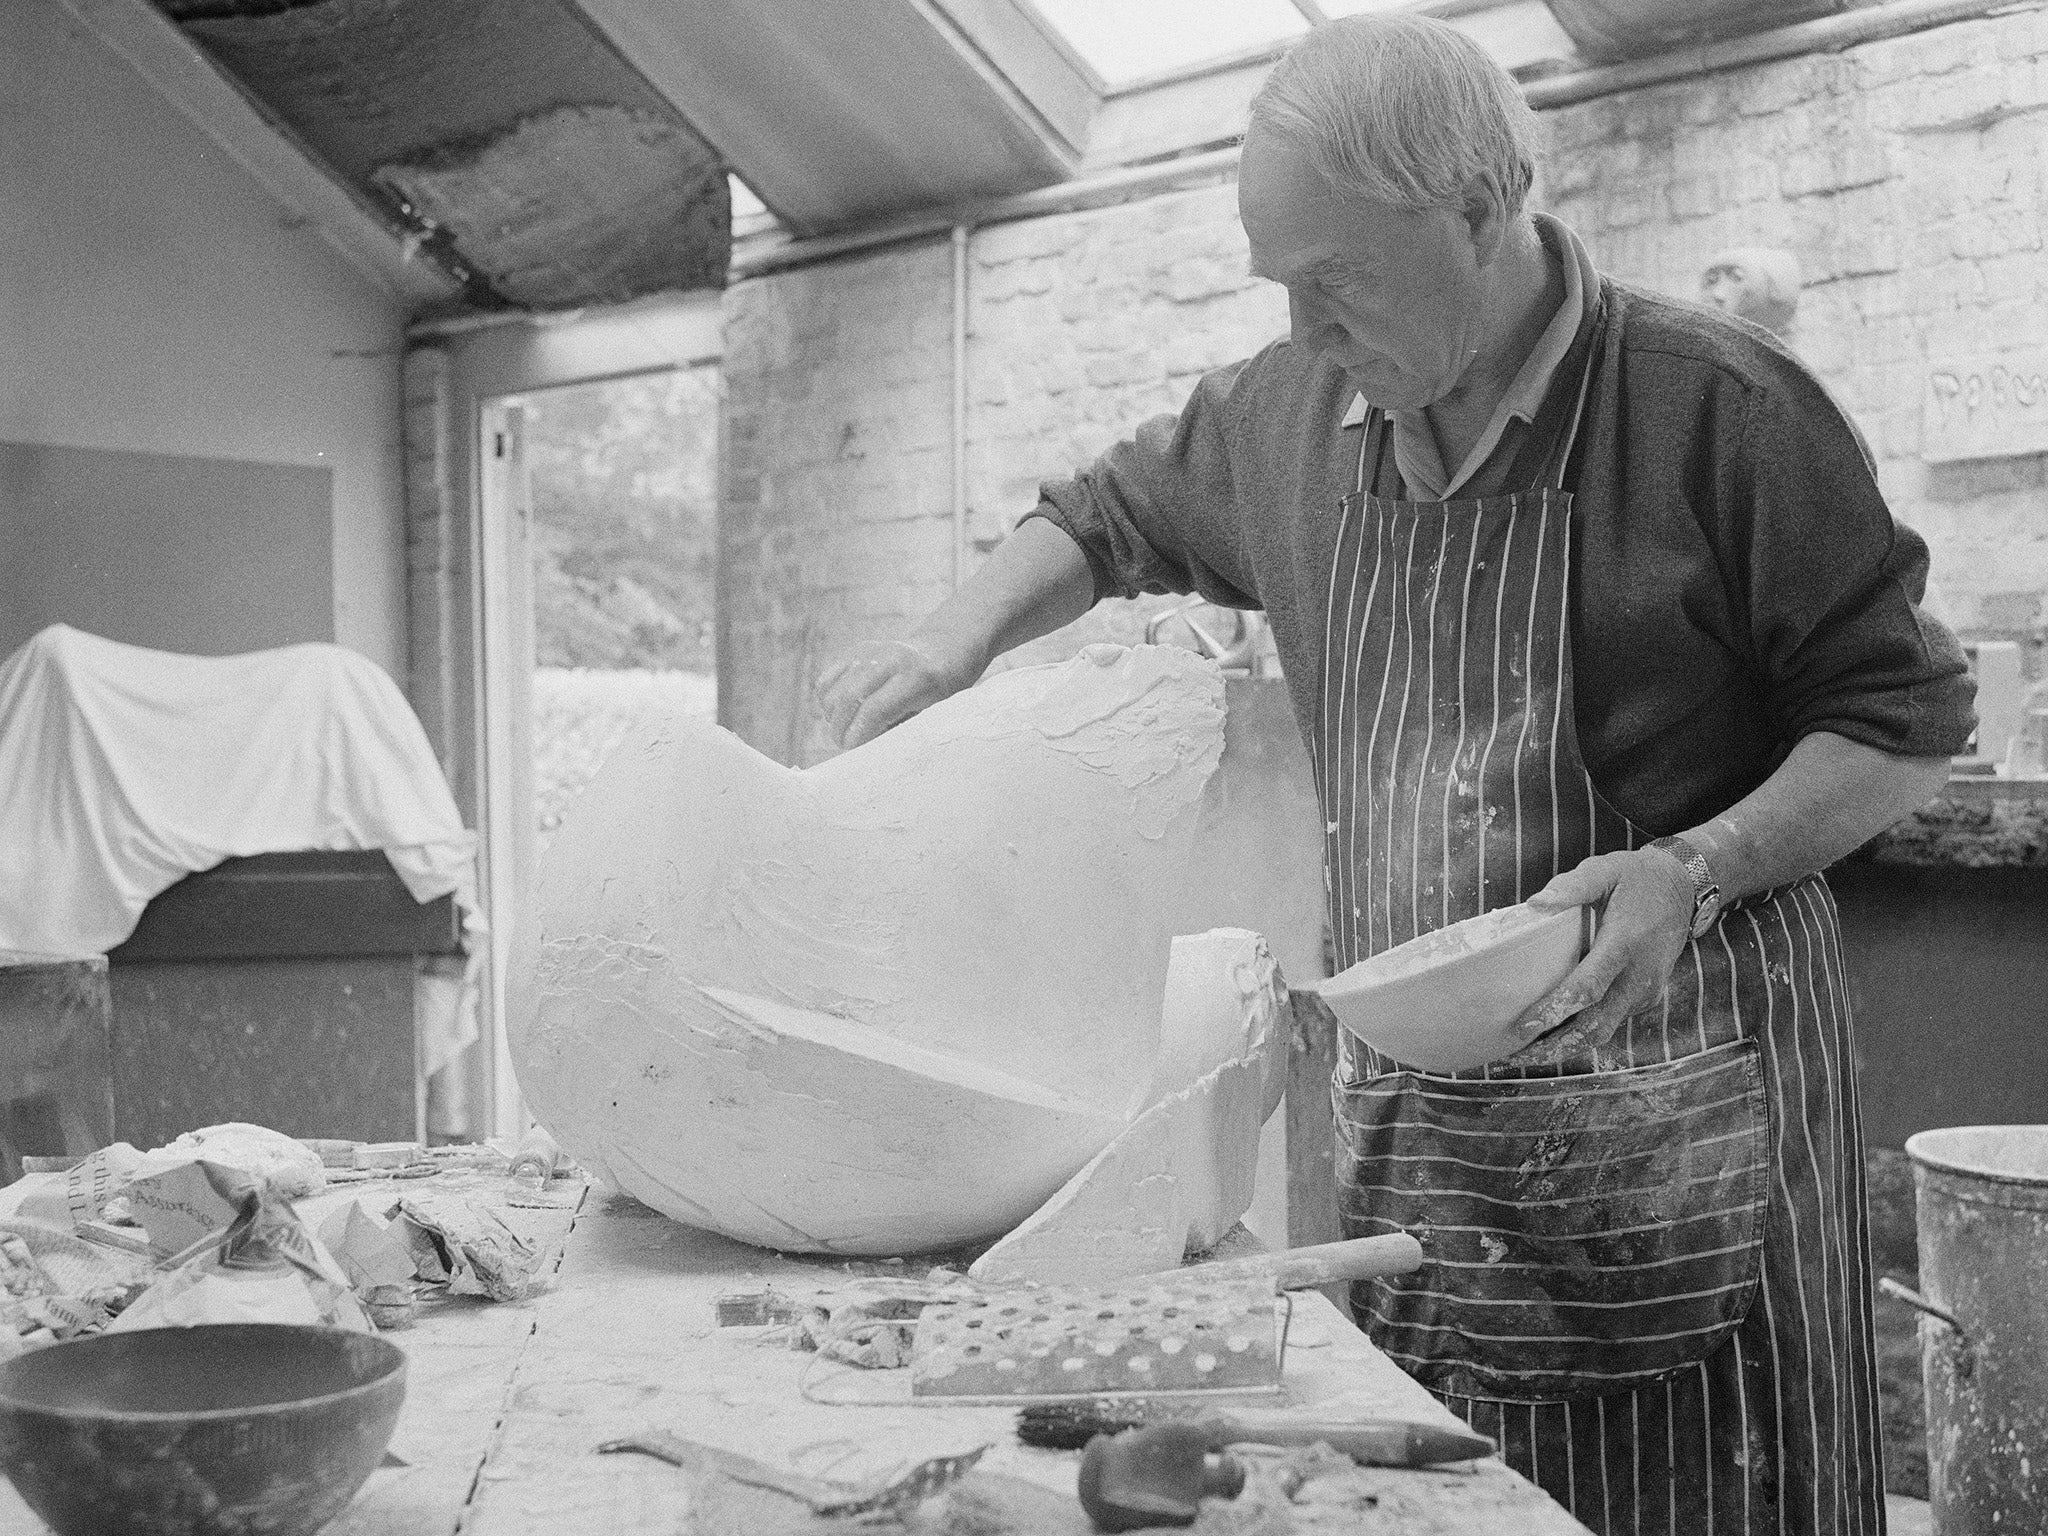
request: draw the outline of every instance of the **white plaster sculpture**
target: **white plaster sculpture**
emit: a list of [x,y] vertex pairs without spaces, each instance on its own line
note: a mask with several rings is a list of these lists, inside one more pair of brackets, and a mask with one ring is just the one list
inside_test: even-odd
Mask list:
[[976,1261],[969,1273],[989,1283],[1100,1284],[1170,1269],[1215,1246],[1251,1204],[1260,1130],[1284,1094],[1288,1043],[1287,993],[1262,937],[1242,929],[1222,929],[1174,939],[1163,1018],[1156,1101],[1038,1210]]
[[1224,686],[1214,666],[1173,647],[1091,647],[1069,662],[997,674],[862,747],[806,771],[784,769],[719,729],[676,719],[638,733],[570,809],[542,865],[533,930],[520,937],[513,1048],[521,1084],[540,1119],[587,1168],[675,1218],[779,1249],[886,1255],[992,1238],[1028,1216],[1150,1101],[1176,895],[1189,887],[1204,794],[1223,750]]

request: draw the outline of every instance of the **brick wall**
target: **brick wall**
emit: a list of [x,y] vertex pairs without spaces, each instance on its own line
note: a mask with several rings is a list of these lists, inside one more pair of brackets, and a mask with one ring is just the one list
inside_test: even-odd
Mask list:
[[849,643],[899,635],[949,591],[952,565],[950,439],[950,251],[927,244],[743,283],[727,292],[725,315],[725,391],[717,649],[721,719],[756,747],[783,762],[814,758],[824,750],[807,697],[820,667]]
[[[831,749],[807,700],[818,671],[852,643],[899,636],[951,591],[953,552],[951,456],[951,250],[943,240],[740,283],[727,293],[719,650],[721,718],[755,747],[783,761],[814,761]],[[992,227],[975,233],[969,255],[968,553],[970,566],[1035,503],[1038,481],[1084,465],[1147,416],[1175,409],[1202,372],[1248,354],[1286,328],[1284,294],[1251,280],[1231,184],[1111,208]],[[1148,605],[1112,604],[1019,658],[1062,655],[1089,638],[1139,638]]]
[[[2032,11],[1585,103],[1544,114],[1551,142],[1538,199],[1584,234],[1606,271],[1656,289],[1692,298],[1707,257],[1727,246],[1785,246],[1799,257],[1807,284],[1793,341],[1866,431],[1894,506],[1934,547],[1932,606],[1969,636],[2040,639],[2048,584],[2048,385],[2048,266],[2041,213],[2048,190],[2048,13]],[[721,697],[733,728],[774,757],[810,761],[829,750],[803,697],[821,665],[856,640],[900,635],[950,587],[950,251],[939,241],[742,283],[727,295],[727,491],[722,536]],[[1038,480],[1084,463],[1148,415],[1176,408],[1200,372],[1252,351],[1285,328],[1283,294],[1249,279],[1231,185],[978,231],[970,252],[969,550],[982,551],[1032,505]],[[1981,395],[2003,457],[1929,463],[1954,447],[1928,427],[1937,376]],[[1144,607],[1110,605],[1034,652],[1049,655],[1091,636],[1136,637]]]
[[405,477],[407,592],[409,651],[406,689],[445,774],[453,781],[465,773],[460,732],[454,728],[458,717],[455,646],[456,516],[451,484],[449,359],[445,350],[424,346],[408,352],[403,365],[404,411],[402,425]]
[[[1927,537],[1934,551],[1930,606],[1971,637],[2040,640],[2048,583],[2048,459],[2040,452],[1942,462],[1957,446],[1928,417],[1940,409],[1935,383],[2024,381],[2048,369],[2048,251],[2043,250],[2048,188],[2048,12],[2034,11],[1941,28],[1869,45],[1585,103],[1545,114],[1550,141],[1540,199],[1586,237],[1605,271],[1652,288],[1694,297],[1702,264],[1724,246],[1780,246],[1799,257],[1806,285],[1791,342],[1859,423],[1880,463],[1880,479],[1898,514]],[[2033,412],[2014,409],[1985,436],[2000,449],[2048,449],[2048,391]]]
[[1231,184],[1165,196],[1122,207],[992,227],[976,236],[970,268],[970,370],[969,497],[977,545],[998,536],[1035,503],[1040,479],[1086,464],[1144,418],[1178,410],[1202,373],[1256,351],[1287,328],[1285,296],[1276,286],[1249,278],[1247,246],[1236,216],[1235,185]]

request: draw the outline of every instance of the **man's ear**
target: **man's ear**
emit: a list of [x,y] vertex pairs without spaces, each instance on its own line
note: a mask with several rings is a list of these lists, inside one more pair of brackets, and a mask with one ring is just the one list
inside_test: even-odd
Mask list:
[[1476,264],[1481,267],[1487,266],[1504,247],[1510,222],[1500,184],[1491,172],[1484,172],[1468,183],[1458,207],[1474,247]]

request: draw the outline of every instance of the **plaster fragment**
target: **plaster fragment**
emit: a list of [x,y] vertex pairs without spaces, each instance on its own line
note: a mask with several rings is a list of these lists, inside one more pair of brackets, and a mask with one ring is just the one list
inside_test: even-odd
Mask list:
[[1238,928],[1176,938],[1167,986],[1162,1048],[1154,1080],[1159,1098],[1040,1208],[976,1261],[969,1273],[986,1282],[1091,1285],[1167,1270],[1215,1246],[1251,1205],[1260,1130],[1284,1094],[1287,1050],[1286,989],[1261,936]]

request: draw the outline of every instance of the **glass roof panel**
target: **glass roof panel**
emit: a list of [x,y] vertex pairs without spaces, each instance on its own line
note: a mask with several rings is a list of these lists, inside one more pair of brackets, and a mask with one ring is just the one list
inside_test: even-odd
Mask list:
[[1043,17],[1110,87],[1165,71],[1199,64],[1263,45],[1289,40],[1304,33],[1310,24],[1292,0],[1031,0]]
[[1413,8],[1415,0],[1318,0],[1323,13],[1332,18],[1374,12],[1380,12]]

